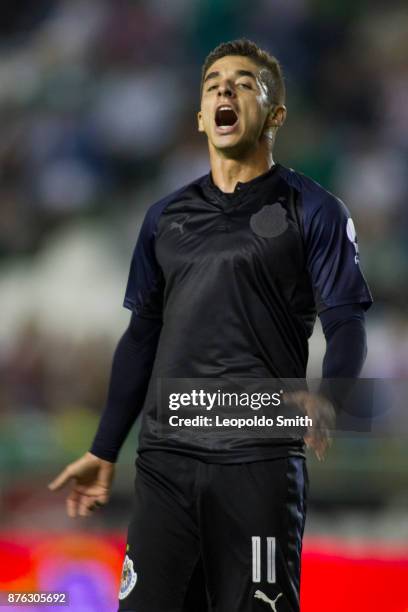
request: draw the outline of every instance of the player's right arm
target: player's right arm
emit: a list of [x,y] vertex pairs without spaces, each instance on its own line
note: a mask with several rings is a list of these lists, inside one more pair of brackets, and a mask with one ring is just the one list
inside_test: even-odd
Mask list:
[[153,366],[162,324],[161,319],[154,319],[142,318],[133,312],[128,328],[120,339],[114,354],[110,379],[107,402],[92,444],[89,450],[94,455],[112,463],[116,462],[120,450],[126,437],[142,409]]
[[107,400],[94,440],[88,452],[65,468],[49,486],[52,491],[59,490],[70,482],[72,486],[66,501],[68,515],[72,517],[79,515],[87,516],[98,507],[107,503],[114,475],[115,463],[124,440],[142,409],[153,366],[162,325],[162,307],[163,277],[155,256],[154,243],[157,226],[157,207],[152,207],[145,217],[133,255],[124,304],[132,313],[129,325],[119,342],[114,353]]
[[107,402],[92,445],[89,451],[76,461],[68,465],[63,471],[48,487],[55,492],[71,482],[72,487],[66,501],[67,514],[72,517],[89,515],[97,508],[108,503],[114,472],[115,463],[121,447],[127,435],[141,410],[150,377],[161,328],[161,321],[154,319],[144,319],[132,313],[130,324],[120,340],[114,354]]

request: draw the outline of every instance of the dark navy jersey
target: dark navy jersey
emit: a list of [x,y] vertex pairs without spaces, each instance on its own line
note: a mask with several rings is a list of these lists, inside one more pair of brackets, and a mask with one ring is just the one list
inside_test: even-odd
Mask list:
[[165,449],[192,454],[209,460],[244,461],[259,455],[271,457],[303,453],[303,440],[273,439],[258,444],[229,436],[209,446],[198,436],[188,441],[181,437],[161,435],[157,423],[157,379],[162,378],[305,378],[308,357],[308,339],[312,332],[317,313],[336,306],[360,303],[366,310],[373,301],[360,268],[356,234],[349,212],[341,201],[312,180],[277,163],[266,173],[246,183],[237,183],[234,193],[224,193],[213,183],[211,173],[198,179],[150,207],[145,217],[132,259],[124,305],[141,317],[161,319],[162,325],[149,386],[146,394],[139,450]]

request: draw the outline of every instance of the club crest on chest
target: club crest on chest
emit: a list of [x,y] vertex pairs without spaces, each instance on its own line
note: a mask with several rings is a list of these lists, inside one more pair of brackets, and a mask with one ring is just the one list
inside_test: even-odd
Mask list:
[[287,214],[285,209],[279,201],[272,204],[264,205],[258,212],[253,214],[250,218],[250,227],[254,233],[261,237],[268,238],[274,238],[279,236],[287,230],[288,226]]

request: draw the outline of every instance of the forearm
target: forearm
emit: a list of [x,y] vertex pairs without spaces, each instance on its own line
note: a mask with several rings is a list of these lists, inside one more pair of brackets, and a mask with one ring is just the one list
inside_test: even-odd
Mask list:
[[98,429],[90,449],[91,453],[107,461],[115,462],[124,441],[142,408],[151,374],[161,329],[161,321],[157,319],[142,318],[133,314],[128,328],[120,339],[114,354],[108,392],[108,396],[105,408],[102,414]]
[[363,367],[367,352],[366,334],[364,320],[364,313],[360,305],[348,305],[334,308],[324,312],[320,316],[326,340],[326,350],[323,362],[322,374],[323,378],[358,378]]
[[[322,374],[323,379],[320,388],[320,394],[330,399],[337,411],[341,407],[342,403],[348,396],[354,384],[354,380],[359,377],[367,354],[366,334],[364,320],[364,312],[360,305],[353,304],[334,308],[323,312],[320,316],[327,346],[323,361]],[[337,381],[333,379],[342,379]]]

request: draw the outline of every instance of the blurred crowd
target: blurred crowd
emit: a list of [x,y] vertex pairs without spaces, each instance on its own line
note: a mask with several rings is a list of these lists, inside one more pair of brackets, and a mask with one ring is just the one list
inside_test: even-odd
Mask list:
[[[7,443],[17,426],[10,415],[34,416],[41,448],[53,453],[61,445],[73,454],[84,451],[103,404],[113,346],[127,320],[120,310],[131,253],[146,206],[209,169],[205,139],[196,131],[195,114],[199,107],[200,68],[207,53],[221,41],[246,36],[279,57],[286,75],[288,120],[278,136],[275,159],[314,178],[346,201],[357,226],[363,266],[376,302],[368,316],[369,350],[365,376],[405,378],[408,374],[408,327],[406,279],[408,275],[408,215],[406,204],[408,173],[408,8],[406,3],[332,0],[179,0],[42,0],[4,1],[0,26],[0,292],[4,310],[0,326],[0,419],[2,423],[0,462],[7,462],[11,452],[27,460],[28,435],[19,437],[21,447]],[[319,331],[312,343],[312,363],[318,364],[324,347]],[[45,414],[63,422],[64,434],[56,441]],[[69,432],[76,416],[80,418],[82,435]]]

